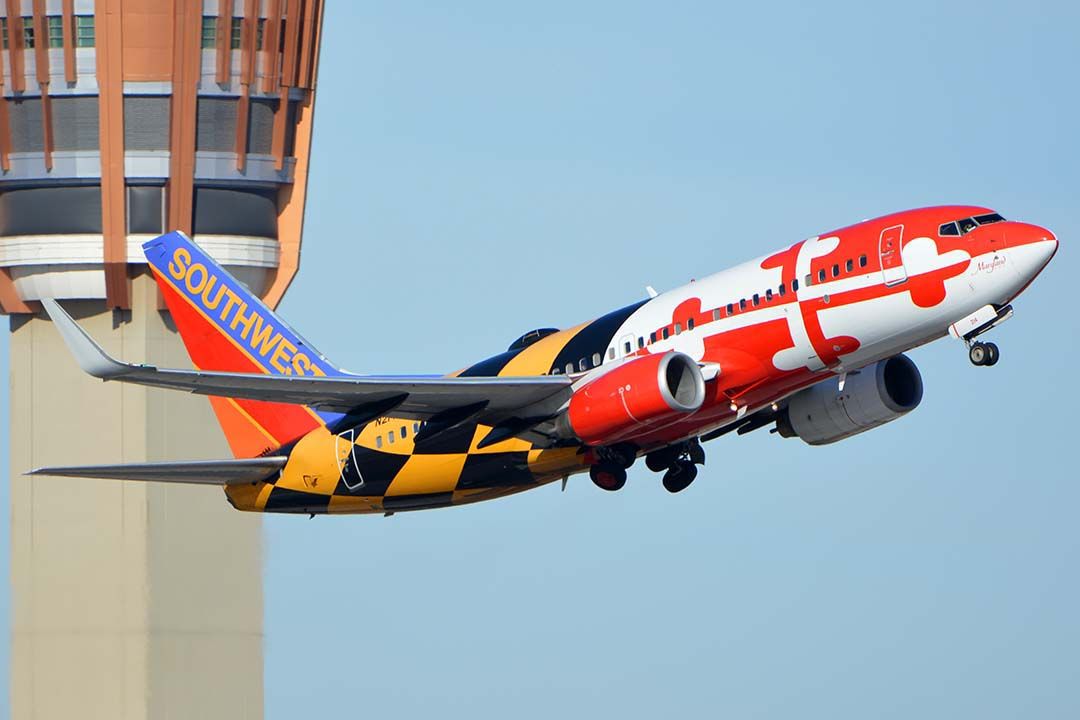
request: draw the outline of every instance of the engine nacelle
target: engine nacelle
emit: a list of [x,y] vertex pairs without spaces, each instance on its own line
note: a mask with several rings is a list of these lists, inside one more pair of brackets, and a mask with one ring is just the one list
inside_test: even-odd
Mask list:
[[681,416],[699,409],[705,400],[704,380],[699,366],[689,357],[677,351],[633,359],[606,372],[577,390],[571,398],[567,410],[559,419],[559,432],[565,437],[574,437],[587,444],[606,445],[629,438],[647,429],[676,420]]
[[917,407],[922,399],[923,385],[920,373],[914,363],[904,355],[898,355],[848,374],[842,392],[837,380],[833,378],[803,390],[791,397],[777,421],[777,428],[782,437],[798,437],[810,445],[825,445],[847,438],[899,418]]

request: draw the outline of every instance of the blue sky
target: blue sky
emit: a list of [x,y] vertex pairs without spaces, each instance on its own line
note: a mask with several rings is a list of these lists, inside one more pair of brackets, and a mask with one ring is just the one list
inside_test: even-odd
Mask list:
[[384,517],[266,519],[266,716],[497,717],[712,715],[771,718],[1076,717],[1080,712],[1080,538],[1075,519],[1080,496],[1070,450],[1078,396],[1073,371],[1080,347],[1067,293],[1078,233],[1080,12],[1068,3],[776,3],[723,7],[718,3],[332,3],[324,28],[313,162],[301,272],[281,307],[282,314],[336,363],[359,372],[441,372],[497,352],[533,326],[566,326],[642,297],[645,284],[667,288],[832,228],[894,210],[944,202],[975,202],[1054,229],[1063,245],[1052,265],[1016,304],[1016,317],[993,333],[1003,358],[994,369],[971,368],[961,345],[948,339],[912,352],[927,385],[923,406],[901,421],[831,447],[812,448],[762,432],[708,443],[709,462],[689,491],[670,497],[644,467],[633,469],[624,492],[604,494],[583,478],[477,507]]

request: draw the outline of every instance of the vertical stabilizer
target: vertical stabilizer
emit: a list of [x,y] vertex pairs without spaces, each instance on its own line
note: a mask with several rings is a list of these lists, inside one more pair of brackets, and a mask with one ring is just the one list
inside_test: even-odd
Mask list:
[[[195,368],[202,370],[304,376],[334,376],[342,373],[182,232],[172,232],[143,244],[144,253]],[[268,453],[322,425],[322,418],[311,408],[291,404],[213,397],[211,403],[234,454],[238,457],[253,457]]]

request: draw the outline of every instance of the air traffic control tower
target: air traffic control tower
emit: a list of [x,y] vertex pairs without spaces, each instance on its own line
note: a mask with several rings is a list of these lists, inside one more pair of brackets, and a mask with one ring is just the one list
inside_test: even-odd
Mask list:
[[323,0],[5,0],[0,3],[2,50],[0,118],[0,307],[10,318],[11,702],[12,718],[261,718],[263,711],[261,524],[256,516],[234,512],[216,488],[20,476],[39,465],[230,457],[206,398],[93,380],[80,372],[35,300],[57,297],[108,350],[130,361],[191,367],[145,266],[140,243],[170,229],[183,229],[272,306],[279,302],[298,268]]

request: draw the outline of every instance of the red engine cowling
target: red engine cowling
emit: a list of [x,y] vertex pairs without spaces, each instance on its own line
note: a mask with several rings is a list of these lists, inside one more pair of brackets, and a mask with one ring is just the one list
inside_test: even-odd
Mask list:
[[699,409],[705,400],[704,380],[699,366],[687,355],[675,351],[634,359],[608,371],[575,392],[560,423],[564,435],[575,437],[585,443],[595,445],[607,445],[624,440],[647,429],[676,420],[681,416]]

